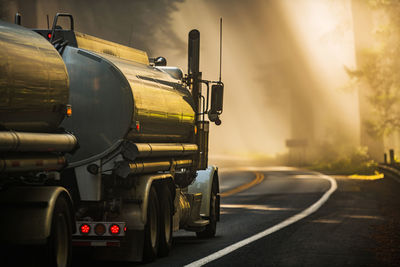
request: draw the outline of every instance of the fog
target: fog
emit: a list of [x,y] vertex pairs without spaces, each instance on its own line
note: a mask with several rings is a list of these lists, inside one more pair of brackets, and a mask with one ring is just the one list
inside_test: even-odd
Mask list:
[[204,78],[214,80],[218,79],[219,61],[219,18],[223,17],[223,49],[222,78],[225,85],[224,108],[221,126],[212,126],[210,132],[210,159],[212,163],[229,160],[258,159],[272,159],[277,156],[283,164],[288,159],[282,156],[289,152],[285,140],[292,139],[307,140],[308,144],[303,156],[312,159],[317,147],[326,142],[341,150],[359,145],[359,127],[360,123],[357,91],[349,87],[349,79],[343,67],[355,68],[354,38],[350,0],[272,0],[268,1],[260,0],[245,1],[235,0],[201,0],[91,1],[48,1],[44,0],[28,1],[2,1],[3,17],[12,21],[12,14],[19,10],[23,16],[22,22],[26,26],[47,28],[46,13],[52,18],[56,12],[68,12],[74,15],[76,30],[147,51],[150,56],[166,56],[169,65],[177,65],[187,72],[187,34],[194,27],[201,31],[201,52],[200,67]]
[[[288,152],[284,142],[288,139],[308,139],[307,156],[312,157],[316,146],[328,142],[343,150],[354,147],[359,144],[359,112],[357,91],[350,88],[348,77],[344,70],[344,66],[355,68],[353,32],[350,1],[314,1],[310,0],[288,1],[186,1],[177,5],[179,10],[173,13],[172,27],[183,42],[189,29],[198,28],[202,35],[201,68],[205,77],[216,78],[218,71],[218,18],[222,17],[224,21],[223,40],[223,77],[226,87],[224,112],[221,126],[211,128],[211,160],[231,159],[238,159],[274,156]],[[164,51],[164,55],[171,58],[176,65],[185,66],[184,59],[173,56],[174,51]]]

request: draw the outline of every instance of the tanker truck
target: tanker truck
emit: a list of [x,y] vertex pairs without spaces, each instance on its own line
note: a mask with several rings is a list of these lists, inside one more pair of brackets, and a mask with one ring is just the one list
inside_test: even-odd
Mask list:
[[[0,21],[0,168],[1,245],[4,249],[38,248],[35,260],[40,262],[40,266],[70,266],[72,246],[89,247],[95,258],[116,261],[151,261],[160,256],[167,256],[171,249],[173,232],[182,229],[195,232],[199,238],[209,238],[215,235],[220,212],[218,167],[208,165],[209,121],[219,125],[223,99],[223,82],[203,80],[199,68],[200,32],[192,29],[188,37],[188,72],[185,76],[180,68],[167,66],[165,57],[149,58],[146,52],[75,31],[73,16],[59,12],[54,18],[52,27],[47,29],[28,29],[20,26],[21,18],[17,13],[14,24]],[[65,30],[58,25],[59,17],[67,21],[69,27]]]

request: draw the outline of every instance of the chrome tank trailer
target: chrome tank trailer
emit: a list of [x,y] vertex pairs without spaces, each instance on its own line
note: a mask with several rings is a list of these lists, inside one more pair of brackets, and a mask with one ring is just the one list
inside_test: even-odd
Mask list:
[[[0,233],[0,242],[2,246],[2,264],[8,264],[3,255],[8,255],[8,249],[16,245],[40,245],[44,250],[51,251],[54,240],[65,240],[64,247],[70,247],[71,232],[75,231],[74,218],[74,208],[68,190],[60,185],[61,173],[67,164],[65,153],[72,153],[77,147],[77,140],[75,136],[60,127],[61,122],[72,113],[69,101],[69,80],[67,70],[62,58],[56,49],[46,39],[34,32],[20,26],[0,21],[0,208],[1,216],[0,227],[7,230]],[[47,259],[39,256],[41,262],[39,266],[53,266],[52,259],[60,259],[60,253],[50,253]],[[18,251],[18,255],[24,256],[24,252]],[[66,266],[68,262],[64,262],[59,265]],[[12,265],[20,265],[13,262]],[[48,260],[49,264],[44,263]]]
[[103,53],[86,50],[81,48],[67,46],[63,53],[63,59],[68,70],[70,81],[70,99],[74,112],[74,116],[63,123],[63,127],[75,133],[80,143],[80,148],[71,158],[71,163],[78,162],[83,162],[87,159],[95,160],[124,140],[128,140],[137,143],[190,143],[195,132],[193,101],[189,91],[183,85],[181,81],[174,79],[167,73],[143,63]]
[[[98,258],[122,261],[153,260],[158,256],[166,256],[172,248],[172,233],[180,229],[194,231],[201,238],[214,237],[219,216],[219,187],[217,166],[208,166],[208,140],[209,122],[221,123],[219,117],[222,112],[223,82],[203,80],[199,67],[200,33],[196,29],[189,32],[188,73],[185,77],[179,68],[167,67],[165,58],[150,59],[145,52],[75,31],[73,15],[60,13],[55,16],[52,28],[30,30],[0,21],[0,206],[6,220],[0,220],[0,227],[11,230],[0,235],[0,242],[27,245],[44,245],[52,258],[63,261],[59,266],[69,266],[72,244],[79,246],[94,246]],[[70,23],[69,29],[62,29],[58,24],[58,17],[66,17]],[[53,240],[58,240],[63,251],[52,248]],[[51,262],[42,266],[54,266]],[[206,94],[201,86],[206,85]]]
[[69,83],[67,70],[61,57],[51,44],[36,33],[20,26],[0,21],[0,94],[1,98],[0,105],[0,127],[9,130],[21,131],[52,132],[56,130],[65,116],[66,109],[69,99]]
[[63,154],[72,151],[78,142],[74,136],[59,129],[60,124],[67,114],[69,103],[69,82],[67,70],[62,58],[49,42],[36,33],[20,26],[0,21],[0,122],[0,173],[14,173],[30,171],[59,170],[67,164]]

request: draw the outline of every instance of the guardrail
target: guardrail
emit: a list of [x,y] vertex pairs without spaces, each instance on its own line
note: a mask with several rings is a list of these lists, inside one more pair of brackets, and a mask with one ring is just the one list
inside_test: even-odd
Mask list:
[[377,168],[385,174],[388,174],[394,179],[399,182],[400,182],[400,165],[396,164],[379,164]]

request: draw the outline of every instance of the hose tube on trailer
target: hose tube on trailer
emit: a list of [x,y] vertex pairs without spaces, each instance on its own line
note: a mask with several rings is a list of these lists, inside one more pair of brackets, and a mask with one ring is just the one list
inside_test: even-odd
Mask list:
[[39,133],[17,132],[12,131],[6,132],[2,131],[4,132],[0,132],[0,152],[70,152],[75,149],[77,145],[77,141],[76,137],[71,134],[57,134]]

